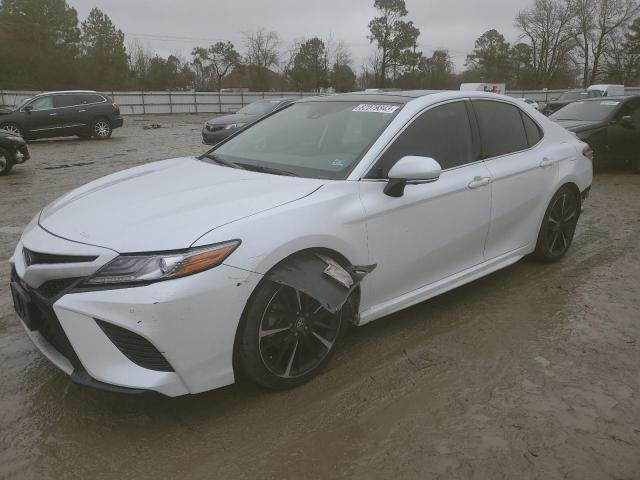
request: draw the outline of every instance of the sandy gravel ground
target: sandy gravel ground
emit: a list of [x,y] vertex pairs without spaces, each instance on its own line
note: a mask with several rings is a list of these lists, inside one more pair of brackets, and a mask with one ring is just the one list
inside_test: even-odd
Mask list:
[[[35,350],[14,317],[8,289],[9,258],[24,226],[41,207],[71,188],[112,172],[147,161],[204,152],[198,132],[205,117],[187,116],[133,118],[108,141],[59,140],[32,143],[33,160],[0,180],[0,391],[0,479],[118,478],[261,479],[302,478],[419,479],[640,479],[640,177],[621,172],[599,173],[570,254],[562,263],[545,267],[527,260],[443,296],[349,333],[323,376],[294,391],[270,393],[249,385],[237,385],[201,395],[171,399],[152,394],[131,397],[90,390],[74,385]],[[161,130],[142,129],[148,123],[161,123]]]

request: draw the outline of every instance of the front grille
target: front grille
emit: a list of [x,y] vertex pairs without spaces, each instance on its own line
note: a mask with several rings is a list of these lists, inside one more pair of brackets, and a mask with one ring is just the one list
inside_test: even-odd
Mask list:
[[23,247],[23,254],[26,266],[41,264],[58,264],[81,263],[87,263],[92,262],[98,258],[97,256],[86,256],[64,255],[60,255],[36,252]]
[[162,354],[147,340],[141,336],[126,329],[104,321],[94,319],[107,336],[122,353],[134,363],[144,368],[157,371],[166,372],[174,372],[174,370]]
[[29,311],[32,318],[32,322],[36,330],[46,339],[48,343],[70,361],[74,368],[82,368],[80,362],[55,314],[51,302],[40,295],[38,290],[31,288],[19,278],[14,267],[11,273],[11,281],[19,283],[21,287],[28,292],[32,307]]

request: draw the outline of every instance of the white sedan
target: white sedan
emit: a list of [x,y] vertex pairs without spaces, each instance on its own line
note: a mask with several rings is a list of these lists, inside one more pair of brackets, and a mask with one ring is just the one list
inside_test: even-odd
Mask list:
[[12,258],[11,286],[15,307],[28,336],[45,356],[79,383],[124,392],[151,390],[171,396],[195,393],[231,384],[239,374],[271,388],[291,387],[310,379],[326,364],[347,324],[364,325],[505,267],[532,253],[545,263],[561,259],[569,249],[583,204],[592,182],[591,151],[587,145],[522,102],[505,96],[472,92],[393,92],[334,95],[299,101],[232,136],[200,158],[180,158],[152,163],[111,175],[70,192],[43,209],[26,228]]

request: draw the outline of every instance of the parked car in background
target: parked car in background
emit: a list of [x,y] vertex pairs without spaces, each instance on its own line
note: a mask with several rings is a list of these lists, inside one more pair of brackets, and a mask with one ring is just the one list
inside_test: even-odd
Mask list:
[[215,117],[207,121],[203,127],[202,134],[204,144],[214,145],[238,131],[242,128],[254,122],[263,116],[292,103],[297,99],[291,98],[281,98],[277,99],[266,99],[253,102],[239,110],[234,114]]
[[529,106],[505,96],[476,92],[412,92],[343,94],[303,99],[259,120],[201,156],[150,163],[100,179],[64,195],[37,214],[27,226],[11,258],[11,287],[15,308],[29,338],[53,363],[82,384],[121,391],[154,390],[170,396],[196,393],[230,384],[239,374],[270,388],[293,387],[309,380],[327,363],[348,324],[364,325],[506,267],[532,253],[542,262],[560,261],[569,250],[584,201],[593,180],[589,146]]
[[602,97],[602,92],[598,90],[572,90],[564,93],[557,98],[547,103],[543,109],[543,113],[548,116],[563,107],[575,101],[593,98]]
[[540,110],[540,106],[539,103],[531,99],[527,98],[515,98],[518,100],[532,106],[534,109],[539,111]]
[[590,91],[595,90],[601,92],[603,97],[620,97],[625,96],[625,89],[624,85],[600,84],[596,85],[592,85],[586,90]]
[[25,140],[21,137],[5,130],[0,129],[0,176],[8,175],[14,165],[23,163],[31,157]]
[[628,164],[635,172],[640,173],[640,95],[630,97],[606,97],[574,102],[552,114],[550,118],[577,135],[582,140],[589,144],[594,152],[594,161],[596,165],[617,164]]
[[5,109],[0,109],[0,128],[21,136],[27,140],[71,136],[78,136],[82,138],[88,138],[93,137],[101,139],[109,138],[112,134],[113,129],[122,127],[123,121],[119,107],[109,96],[93,91],[63,91],[43,93],[28,98],[15,108]]

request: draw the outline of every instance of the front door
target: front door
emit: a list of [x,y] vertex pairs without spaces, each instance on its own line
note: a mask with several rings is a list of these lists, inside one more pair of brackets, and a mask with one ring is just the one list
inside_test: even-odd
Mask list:
[[[609,126],[607,132],[608,151],[612,160],[623,161],[629,160],[640,155],[640,101],[636,100],[631,100],[622,106]],[[622,117],[631,117],[631,123],[626,123],[622,121]]]
[[[371,287],[367,296],[362,299],[362,309],[390,301],[483,262],[483,251],[489,226],[491,202],[491,180],[488,170],[478,156],[465,101],[456,101],[436,106],[424,112],[405,129],[387,150],[365,180],[360,181],[360,192],[365,211],[371,262],[378,265],[371,277]],[[389,169],[401,158],[407,155],[415,155],[433,158],[441,164],[443,172],[438,180],[430,184],[407,185],[403,197],[395,198],[385,195],[383,191]]]
[[26,106],[31,108],[30,112],[25,111],[25,122],[27,130],[34,136],[46,136],[56,129],[59,125],[59,113],[54,105],[53,96],[49,95],[36,98],[30,104]]

